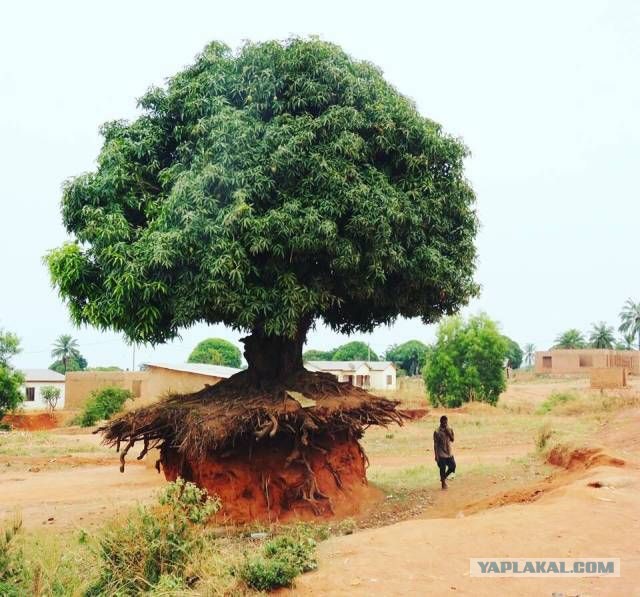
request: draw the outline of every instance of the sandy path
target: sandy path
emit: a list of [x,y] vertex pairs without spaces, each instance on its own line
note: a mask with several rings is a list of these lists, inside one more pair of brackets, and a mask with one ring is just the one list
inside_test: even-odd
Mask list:
[[[637,470],[607,468],[592,469],[589,474],[531,504],[506,506],[463,518],[414,520],[330,540],[319,547],[320,566],[318,571],[300,577],[293,595],[441,595],[452,594],[475,595],[550,595],[554,591],[572,595],[640,595],[640,547],[637,540],[640,535],[640,476]],[[479,579],[469,577],[469,557],[621,557],[622,577],[617,579],[507,579]],[[609,487],[594,490],[586,484],[597,481]]]
[[[604,428],[598,439],[606,446],[609,454],[622,455],[628,461],[624,467],[598,466],[587,470],[559,473],[553,483],[540,482],[532,487],[533,502],[517,503],[527,493],[508,495],[508,505],[450,518],[415,519],[342,537],[332,538],[319,546],[319,570],[300,577],[292,594],[301,596],[340,595],[524,595],[551,595],[554,591],[568,596],[611,595],[640,596],[640,440],[640,410],[620,414]],[[621,578],[560,578],[499,579],[472,578],[468,575],[470,557],[619,557],[621,561]],[[471,502],[469,488],[456,480],[442,499],[458,503]],[[589,483],[600,484],[600,488],[589,487]]]

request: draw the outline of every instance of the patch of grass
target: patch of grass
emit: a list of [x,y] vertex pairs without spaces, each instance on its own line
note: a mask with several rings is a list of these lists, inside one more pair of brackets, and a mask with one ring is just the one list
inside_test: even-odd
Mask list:
[[536,449],[540,452],[544,451],[548,443],[551,438],[555,433],[549,424],[546,424],[539,428],[535,436],[535,443]]
[[624,393],[611,395],[590,393],[586,394],[581,394],[574,392],[559,392],[553,394],[539,406],[537,414],[547,414],[551,412],[555,415],[570,416],[586,415],[611,412],[640,405],[640,396],[636,393]]
[[539,414],[545,414],[568,402],[574,401],[578,399],[579,395],[573,392],[553,392],[539,407],[536,412]]
[[0,435],[0,456],[33,457],[53,457],[62,456],[74,452],[99,452],[106,451],[104,447],[82,441],[78,438],[73,438],[44,431],[15,431]]

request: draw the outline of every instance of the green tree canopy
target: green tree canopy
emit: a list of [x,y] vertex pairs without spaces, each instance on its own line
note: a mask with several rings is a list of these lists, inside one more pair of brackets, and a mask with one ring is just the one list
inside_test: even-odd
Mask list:
[[325,351],[313,349],[307,349],[303,354],[303,361],[328,361],[333,360],[333,355],[336,349]]
[[582,333],[577,329],[573,328],[564,332],[557,337],[553,348],[560,349],[577,349],[586,347],[587,343]]
[[605,349],[613,349],[616,342],[615,334],[613,326],[608,325],[602,321],[596,324],[593,324],[589,334],[589,345],[594,348]]
[[636,303],[630,297],[625,303],[620,314],[621,323],[618,330],[626,337],[637,337],[638,346],[638,350],[640,350],[640,302]]
[[302,369],[302,342],[314,320],[320,319],[339,333],[368,332],[399,317],[420,317],[426,324],[458,310],[479,290],[473,280],[477,223],[473,194],[462,169],[467,150],[459,140],[444,133],[439,124],[419,114],[414,104],[384,80],[379,69],[369,63],[353,60],[336,45],[317,40],[292,39],[285,42],[248,43],[235,53],[219,42],[210,43],[191,66],[169,79],[165,88],[152,88],[138,101],[143,113],[134,122],[112,121],[102,127],[104,142],[95,171],[68,180],[63,191],[63,221],[73,240],[47,256],[52,278],[76,323],[123,331],[132,341],[158,343],[175,337],[181,329],[197,322],[220,323],[250,332],[256,346],[244,345],[250,368],[258,366],[258,354],[267,354]]
[[51,356],[62,363],[64,371],[62,372],[65,373],[69,369],[72,359],[79,360],[80,354],[77,340],[68,334],[61,334],[56,340],[53,345]]
[[241,364],[241,352],[235,345],[228,341],[220,338],[210,338],[202,341],[195,347],[188,358],[188,362],[193,363],[201,363],[218,365],[222,365],[230,367],[240,368]]
[[508,365],[513,369],[517,369],[521,366],[523,359],[523,352],[518,343],[506,336],[503,337],[507,343],[507,353],[506,357],[508,360]]
[[0,421],[7,412],[14,410],[20,406],[24,399],[24,394],[21,388],[24,379],[23,375],[12,367],[10,359],[21,351],[19,337],[8,331],[0,330]]
[[524,359],[527,366],[529,367],[533,366],[535,357],[536,347],[533,343],[528,343],[524,345]]
[[422,370],[425,364],[428,352],[431,348],[419,340],[411,340],[398,345],[394,344],[387,349],[385,358],[395,363],[405,371],[409,375],[418,375]]
[[466,322],[458,316],[446,319],[439,326],[433,351],[429,354],[424,371],[424,376],[427,392],[433,405],[438,406],[456,407],[471,400],[483,401],[495,405],[501,393],[506,387],[504,361],[508,350],[507,341],[500,333],[496,323],[483,314],[471,318]]
[[50,364],[48,368],[61,374],[64,374],[68,372],[87,370],[87,361],[82,354],[78,353],[76,356],[70,357],[67,360],[66,364],[60,359],[57,360]]
[[0,365],[8,365],[12,357],[18,354],[21,350],[19,337],[15,334],[0,328]]
[[367,343],[360,341],[352,341],[338,347],[333,352],[332,361],[350,361],[354,360],[375,361],[379,360],[378,355],[371,349]]

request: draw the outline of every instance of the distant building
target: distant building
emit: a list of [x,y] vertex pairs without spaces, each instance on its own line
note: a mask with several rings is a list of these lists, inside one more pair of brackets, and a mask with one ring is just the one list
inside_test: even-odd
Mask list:
[[135,399],[132,407],[148,404],[168,395],[191,393],[202,389],[207,385],[212,385],[240,371],[234,368],[214,365],[187,363],[183,364],[147,363],[143,371],[80,371],[66,373],[66,409],[81,409],[92,391],[111,386],[119,387],[131,391]]
[[306,361],[305,368],[310,371],[332,373],[340,382],[349,382],[354,386],[366,389],[383,390],[396,390],[396,368],[393,362],[363,361]]
[[606,349],[553,349],[555,350],[535,352],[535,372],[551,374],[574,374],[583,373],[588,374],[592,368],[604,369],[615,368],[623,368],[633,374],[640,374],[640,351],[621,351]]
[[24,369],[20,371],[24,377],[23,391],[25,395],[25,399],[21,406],[26,410],[44,410],[49,407],[42,397],[41,390],[43,386],[52,386],[60,389],[60,397],[56,406],[57,409],[63,409],[65,401],[65,376],[50,369]]

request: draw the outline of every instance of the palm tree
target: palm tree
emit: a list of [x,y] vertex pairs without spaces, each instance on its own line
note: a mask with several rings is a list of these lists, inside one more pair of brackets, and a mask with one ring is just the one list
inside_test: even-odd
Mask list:
[[634,350],[635,348],[634,344],[635,340],[633,336],[622,334],[616,343],[615,348],[617,350],[625,351]]
[[57,338],[53,345],[53,349],[51,353],[52,358],[62,361],[65,373],[66,373],[68,364],[70,359],[81,357],[78,347],[78,341],[68,334],[63,334]]
[[638,340],[638,348],[640,351],[640,302],[634,303],[630,297],[625,303],[620,314],[621,323],[618,329],[626,336],[633,337],[637,336]]
[[554,348],[561,349],[577,349],[586,347],[586,342],[582,333],[578,329],[572,328],[561,334],[556,338]]
[[533,343],[528,343],[524,345],[524,359],[527,366],[532,366],[534,359],[535,355],[536,347]]
[[593,324],[589,336],[589,343],[592,348],[605,349],[613,349],[615,341],[614,328],[602,321],[597,324]]

